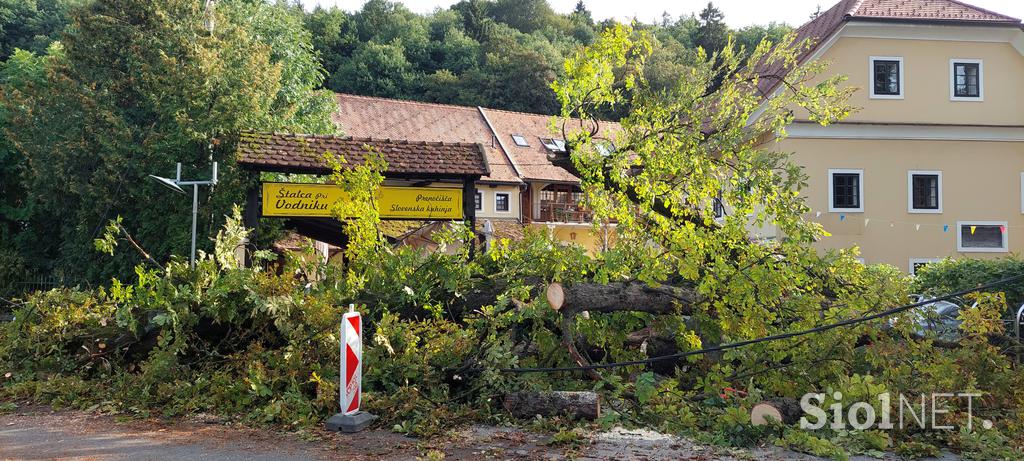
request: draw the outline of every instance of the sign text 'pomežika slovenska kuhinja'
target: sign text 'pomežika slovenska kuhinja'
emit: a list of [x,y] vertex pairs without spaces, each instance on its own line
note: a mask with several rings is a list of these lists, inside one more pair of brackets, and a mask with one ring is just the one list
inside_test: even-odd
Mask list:
[[[378,193],[377,202],[381,218],[437,220],[450,219],[463,219],[462,189],[452,188],[410,187],[381,187]],[[347,199],[347,194],[339,187],[335,185],[291,183],[268,183],[262,184],[262,208],[263,216],[274,217],[331,217],[331,206],[338,201]]]

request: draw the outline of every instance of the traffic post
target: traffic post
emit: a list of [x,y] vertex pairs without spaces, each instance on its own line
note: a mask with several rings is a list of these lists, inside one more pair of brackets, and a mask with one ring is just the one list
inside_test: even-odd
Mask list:
[[361,384],[362,372],[362,323],[360,315],[352,304],[343,316],[340,328],[340,404],[341,412],[329,418],[326,424],[327,430],[351,433],[360,431],[369,425],[377,417],[369,413],[360,410],[362,394]]

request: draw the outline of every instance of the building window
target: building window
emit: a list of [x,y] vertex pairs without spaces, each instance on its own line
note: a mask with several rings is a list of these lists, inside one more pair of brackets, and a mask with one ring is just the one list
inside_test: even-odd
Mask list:
[[917,275],[917,271],[926,265],[942,261],[942,259],[936,258],[910,258],[909,263],[909,270],[911,275]]
[[500,212],[510,212],[510,194],[506,193],[495,193],[495,211]]
[[721,192],[719,192],[717,196],[713,198],[712,202],[713,208],[713,214],[715,219],[719,219],[725,217],[725,208]]
[[871,84],[870,88],[871,92],[870,97],[878,99],[902,99],[904,84],[903,59],[899,57],[870,57],[871,71]]
[[475,210],[480,211],[484,210],[483,209],[483,195],[482,191],[477,190],[475,193],[475,198],[474,202]]
[[941,171],[908,171],[908,212],[913,213],[942,213],[942,198]]
[[546,149],[554,153],[562,153],[566,152],[565,145],[565,141],[560,139],[546,138],[539,138]]
[[830,169],[828,178],[829,196],[829,211],[834,212],[861,212],[864,210],[863,205],[863,170],[843,169]]
[[961,252],[1008,252],[1008,246],[1007,223],[996,221],[963,221],[957,223],[957,250]]
[[950,61],[951,69],[951,100],[981,101],[983,98],[983,69],[981,60],[971,59],[954,59]]
[[513,140],[517,146],[524,147],[529,147],[529,145],[525,137],[521,135],[513,134],[512,136]]

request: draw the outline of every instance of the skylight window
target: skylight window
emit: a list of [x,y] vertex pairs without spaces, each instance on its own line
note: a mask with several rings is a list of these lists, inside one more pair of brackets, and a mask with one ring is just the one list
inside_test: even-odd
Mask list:
[[549,151],[559,153],[566,152],[564,140],[548,138],[540,138],[542,143]]
[[521,135],[513,134],[512,136],[513,140],[517,146],[524,147],[529,147],[529,145],[525,137]]
[[603,156],[607,156],[614,152],[615,148],[611,142],[607,141],[601,142],[595,142],[594,146],[598,153]]

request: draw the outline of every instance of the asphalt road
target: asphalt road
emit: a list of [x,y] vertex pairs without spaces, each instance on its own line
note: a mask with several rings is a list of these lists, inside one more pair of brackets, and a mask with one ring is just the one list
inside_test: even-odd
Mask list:
[[[651,431],[618,429],[585,435],[577,443],[551,445],[547,436],[511,428],[474,426],[438,439],[426,440],[410,438],[379,428],[366,430],[355,435],[331,433],[319,430],[309,433],[289,433],[225,424],[216,418],[198,417],[188,421],[137,420],[118,422],[114,417],[78,411],[53,411],[46,407],[21,407],[15,413],[0,415],[0,460],[204,460],[208,461],[321,460],[415,460],[433,451],[444,453],[444,460],[524,460],[533,461],[574,459],[590,461],[606,460],[747,461],[818,460],[822,459],[769,447],[748,451],[734,451],[698,445],[688,440]],[[958,461],[957,457],[947,454],[940,461]],[[858,461],[870,458],[852,457]]]
[[47,408],[35,407],[0,416],[0,460],[127,460],[284,461],[322,459],[415,459],[419,452],[416,440],[386,431],[366,431],[355,437],[322,432],[306,436],[213,423],[191,421],[168,423],[157,420],[134,421],[119,423],[112,417],[74,411],[51,411]]

